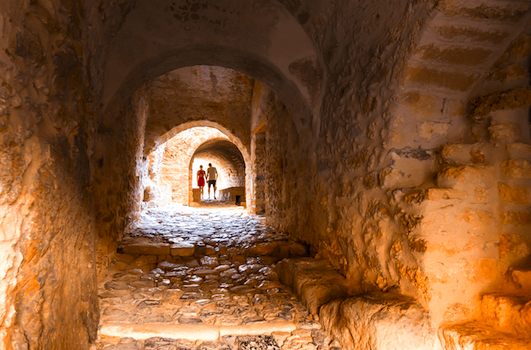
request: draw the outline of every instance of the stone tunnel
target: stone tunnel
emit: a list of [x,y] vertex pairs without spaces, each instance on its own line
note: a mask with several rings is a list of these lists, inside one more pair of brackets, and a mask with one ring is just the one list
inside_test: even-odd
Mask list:
[[[388,350],[529,349],[531,338],[531,76],[531,2],[527,0],[230,0],[1,0],[0,17],[0,349],[215,350],[279,349],[330,350]],[[197,197],[197,170],[211,163],[218,169],[217,198]]]

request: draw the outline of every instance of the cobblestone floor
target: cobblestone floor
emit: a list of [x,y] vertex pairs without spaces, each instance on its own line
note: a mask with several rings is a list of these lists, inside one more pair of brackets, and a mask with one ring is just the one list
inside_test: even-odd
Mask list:
[[99,285],[101,319],[99,340],[93,349],[119,350],[138,349],[168,350],[247,349],[334,349],[334,344],[291,293],[279,283],[274,269],[275,263],[286,257],[305,256],[308,252],[304,245],[291,241],[286,235],[274,232],[263,224],[263,218],[248,215],[237,207],[209,202],[207,206],[192,208],[175,205],[147,212],[138,226],[124,238],[115,262],[109,269],[107,276]]

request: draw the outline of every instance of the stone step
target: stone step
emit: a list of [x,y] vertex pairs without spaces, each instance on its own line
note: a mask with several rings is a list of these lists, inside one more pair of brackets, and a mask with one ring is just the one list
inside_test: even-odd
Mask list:
[[284,332],[291,333],[297,330],[297,326],[292,322],[267,322],[245,325],[206,325],[196,324],[192,325],[180,324],[139,324],[117,323],[105,323],[101,325],[99,332],[100,336],[109,337],[132,338],[139,340],[143,340],[155,337],[159,337],[175,339],[186,339],[192,341],[216,341],[227,335],[268,335],[277,332]]
[[413,298],[393,293],[377,293],[349,296],[349,288],[344,277],[339,274],[330,264],[327,260],[320,260],[305,258],[299,259],[287,259],[278,263],[275,269],[281,282],[289,286],[312,314],[317,315],[324,328],[347,349],[361,349],[360,344],[364,344],[362,349],[394,350],[398,349],[421,350],[434,348],[436,337],[430,327],[429,316]]
[[502,332],[487,324],[475,321],[471,322],[463,323],[442,327],[439,333],[441,342],[444,350],[529,350],[531,342],[531,337]]
[[[336,299],[322,306],[319,315],[324,328],[328,332],[346,348],[351,349],[404,350],[414,350],[437,349],[438,340],[435,333],[431,328],[429,315],[413,298],[393,293],[385,293],[381,292],[355,296],[344,299]],[[362,348],[358,346],[364,344]]]
[[184,242],[175,244],[156,242],[148,239],[142,238],[140,239],[129,239],[121,244],[118,249],[118,253],[133,255],[157,255],[172,256],[177,258],[190,257],[194,256],[197,257],[216,254],[217,250],[223,249],[232,254],[242,255],[246,257],[251,256],[272,256],[280,258],[308,256],[308,247],[302,243],[291,241],[274,241],[258,243],[251,246],[233,247],[229,247],[221,246],[217,247],[209,245]]
[[300,258],[296,259],[284,259],[276,265],[275,270],[279,277],[279,281],[293,290],[298,299],[307,307],[309,312],[317,317],[320,307],[333,299],[344,298],[349,295],[347,283],[345,278],[337,272],[327,260],[320,260],[312,258]]

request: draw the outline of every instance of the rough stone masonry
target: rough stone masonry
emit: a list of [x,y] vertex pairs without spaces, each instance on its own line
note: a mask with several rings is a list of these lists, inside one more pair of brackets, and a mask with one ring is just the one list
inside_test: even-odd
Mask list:
[[[0,8],[0,349],[89,349],[98,342],[102,303],[97,288],[115,262],[127,233],[141,221],[142,213],[159,205],[149,197],[170,199],[173,186],[160,184],[164,150],[191,128],[212,128],[224,136],[184,146],[182,154],[191,155],[180,182],[174,199],[191,196],[191,163],[195,154],[220,157],[245,189],[248,215],[264,214],[266,227],[308,247],[307,258],[274,262],[279,281],[304,306],[330,339],[346,349],[525,349],[531,336],[531,163],[529,62],[531,53],[530,2],[525,0],[358,0],[44,0],[26,1],[2,0]],[[329,274],[343,280],[340,292],[330,287]]]

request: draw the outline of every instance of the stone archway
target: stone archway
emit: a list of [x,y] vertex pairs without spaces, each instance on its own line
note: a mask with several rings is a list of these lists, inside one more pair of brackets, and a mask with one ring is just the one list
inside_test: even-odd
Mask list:
[[[191,181],[190,168],[193,157],[197,150],[205,143],[211,141],[224,141],[233,145],[241,154],[244,168],[250,170],[250,154],[239,138],[235,136],[228,130],[215,122],[207,121],[195,121],[181,124],[175,127],[160,138],[165,141],[156,148],[151,150],[148,157],[149,179],[144,180],[145,186],[153,184],[158,188],[157,193],[168,192],[171,185],[171,194],[166,193],[164,198],[153,196],[153,205],[170,200],[187,206],[191,200]],[[245,187],[248,194],[252,178],[248,170],[245,174]],[[178,187],[174,183],[179,183]]]
[[[105,70],[104,92],[102,96],[104,109],[108,110],[121,105],[144,83],[175,69],[197,65],[221,66],[239,71],[265,83],[273,89],[284,102],[300,132],[307,130],[312,123],[312,117],[320,106],[319,97],[324,74],[323,69],[324,65],[311,40],[300,24],[283,5],[274,0],[267,0],[259,2],[235,1],[221,1],[213,5],[206,3],[206,8],[192,9],[186,1],[175,1],[171,6],[163,1],[140,0],[127,16],[127,20],[116,34],[111,42]],[[227,40],[229,32],[231,40]],[[319,124],[313,121],[314,126]]]
[[[216,185],[218,193],[217,199],[230,200],[235,200],[235,195],[239,195],[243,201],[246,194],[245,187],[245,181],[248,169],[241,153],[237,147],[228,140],[220,139],[212,139],[198,146],[190,160],[189,167],[189,186],[190,202],[195,200],[193,197],[193,184],[195,181],[194,174],[196,173],[200,162],[207,171],[207,165],[211,164],[217,169],[218,177]],[[208,185],[205,188],[205,194],[208,193],[208,198],[217,197],[215,192],[212,197]]]

